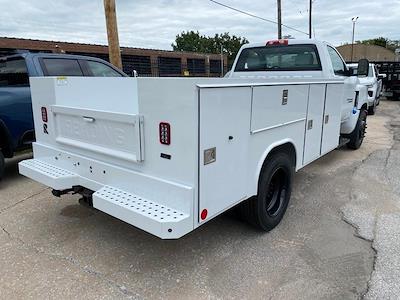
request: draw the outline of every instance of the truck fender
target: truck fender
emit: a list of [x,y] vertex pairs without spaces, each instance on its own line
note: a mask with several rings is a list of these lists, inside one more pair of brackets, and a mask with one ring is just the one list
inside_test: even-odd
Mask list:
[[258,183],[261,171],[264,164],[269,154],[275,150],[279,151],[279,149],[282,149],[282,151],[286,151],[283,149],[289,149],[294,152],[294,159],[295,169],[298,170],[301,166],[300,167],[301,162],[296,158],[300,156],[298,150],[295,145],[294,141],[292,139],[288,138],[278,141],[277,141],[269,145],[269,146],[263,153],[258,162],[255,174],[254,175],[255,191],[257,191],[258,187]]
[[367,87],[359,84],[357,84],[356,87],[356,91],[358,94],[357,109],[359,110],[364,106],[366,105],[368,109],[368,91]]

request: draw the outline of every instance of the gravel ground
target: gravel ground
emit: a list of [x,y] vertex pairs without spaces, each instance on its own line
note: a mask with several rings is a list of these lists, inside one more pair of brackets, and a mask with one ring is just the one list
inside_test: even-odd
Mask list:
[[16,163],[21,157],[7,162],[7,176],[0,184],[0,299],[43,298],[134,299],[358,299],[366,294],[368,298],[383,299],[398,294],[399,247],[398,224],[399,167],[397,126],[400,103],[383,101],[379,107],[377,115],[369,117],[369,133],[361,149],[354,151],[344,149],[336,150],[300,171],[296,176],[291,202],[286,215],[281,224],[270,233],[262,233],[226,213],[179,240],[163,241],[101,212],[80,206],[77,195],[69,195],[58,199],[53,197],[49,189],[17,174]]

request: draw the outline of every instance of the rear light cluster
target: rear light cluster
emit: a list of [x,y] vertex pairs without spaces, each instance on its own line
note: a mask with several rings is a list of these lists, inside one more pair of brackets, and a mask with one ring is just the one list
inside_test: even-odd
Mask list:
[[281,39],[277,40],[271,40],[266,43],[266,46],[277,46],[275,45],[287,46],[288,44],[288,40],[286,39]]
[[42,107],[41,110],[42,120],[45,124],[46,123],[48,122],[48,118],[47,111],[46,107]]
[[166,145],[170,145],[171,141],[171,131],[170,124],[168,123],[163,122],[159,124],[159,137],[160,143]]

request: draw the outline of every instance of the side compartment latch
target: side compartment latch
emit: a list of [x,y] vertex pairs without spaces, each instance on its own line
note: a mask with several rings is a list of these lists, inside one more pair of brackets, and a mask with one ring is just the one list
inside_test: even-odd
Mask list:
[[288,90],[283,90],[282,99],[282,105],[287,105],[288,99]]

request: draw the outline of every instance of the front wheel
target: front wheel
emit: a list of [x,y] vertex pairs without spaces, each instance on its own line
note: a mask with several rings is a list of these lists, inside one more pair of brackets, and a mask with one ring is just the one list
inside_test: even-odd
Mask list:
[[350,140],[347,145],[348,148],[355,150],[359,149],[361,147],[363,140],[365,136],[367,125],[367,111],[363,109],[360,112],[358,120],[355,128],[351,134],[350,136]]
[[294,170],[293,158],[287,152],[276,152],[267,158],[266,162],[262,169],[259,180],[258,191],[257,196],[248,200],[241,205],[241,214],[248,222],[265,231],[270,231],[278,225],[282,219],[286,211],[290,199]]

